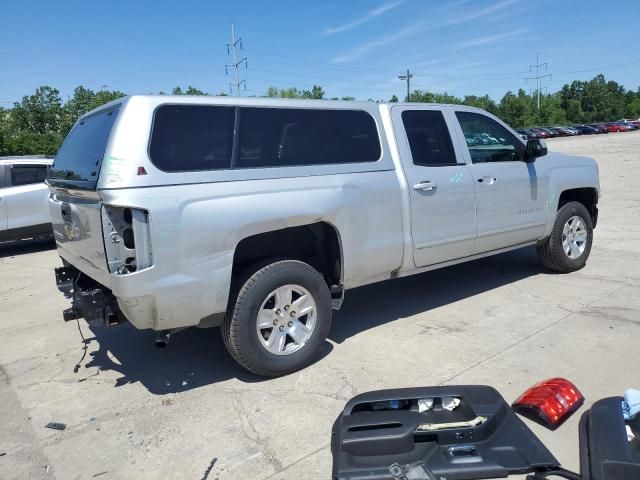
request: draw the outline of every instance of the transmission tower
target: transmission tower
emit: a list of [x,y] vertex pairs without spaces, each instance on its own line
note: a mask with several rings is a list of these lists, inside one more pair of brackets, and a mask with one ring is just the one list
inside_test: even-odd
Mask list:
[[[536,89],[535,89],[537,96],[537,110],[540,111],[540,105],[541,83],[542,79],[547,77],[551,79],[552,75],[548,74],[540,75],[540,68],[543,67],[545,72],[548,68],[547,62],[541,64],[539,61],[539,53],[536,56],[536,65],[529,65],[530,73],[535,69],[536,76],[530,77],[525,77],[525,82],[528,80],[536,80]],[[547,88],[546,86],[542,88]]]
[[241,96],[240,86],[244,84],[245,91],[246,89],[246,83],[244,79],[240,81],[240,74],[239,69],[243,62],[246,69],[247,67],[247,58],[244,57],[238,61],[238,45],[240,50],[242,50],[242,41],[240,37],[236,39],[234,23],[231,24],[231,43],[227,43],[227,55],[232,55],[233,59],[233,63],[225,65],[225,73],[229,75],[229,68],[235,69],[235,82],[229,82],[230,91],[233,95],[233,87],[235,86],[237,95]]

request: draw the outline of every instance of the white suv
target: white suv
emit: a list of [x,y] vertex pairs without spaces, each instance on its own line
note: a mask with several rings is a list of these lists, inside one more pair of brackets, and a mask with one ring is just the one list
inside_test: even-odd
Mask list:
[[47,203],[49,191],[44,181],[53,160],[42,157],[0,157],[0,241],[18,240],[52,235],[52,232]]

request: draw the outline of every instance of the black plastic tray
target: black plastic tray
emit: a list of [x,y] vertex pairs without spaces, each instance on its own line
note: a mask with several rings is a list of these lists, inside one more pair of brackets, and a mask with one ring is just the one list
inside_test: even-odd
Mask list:
[[[498,392],[489,386],[446,386],[374,391],[359,395],[350,400],[335,422],[332,431],[333,479],[376,480],[400,478],[444,478],[452,480],[502,478],[515,474],[522,474],[554,469],[560,464],[533,433],[516,415]],[[487,420],[477,426],[448,428],[432,431],[422,431],[420,425],[470,421],[480,416]],[[455,397],[461,400],[460,406],[451,412],[441,407],[440,400],[444,397]],[[420,414],[416,401],[422,398],[435,398],[434,408]],[[406,477],[398,476],[399,471],[405,472]]]

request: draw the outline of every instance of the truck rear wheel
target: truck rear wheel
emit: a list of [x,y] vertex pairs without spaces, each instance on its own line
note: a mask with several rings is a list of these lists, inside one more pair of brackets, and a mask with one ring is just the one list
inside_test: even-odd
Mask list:
[[318,355],[329,332],[331,321],[331,301],[328,287],[320,273],[306,263],[293,260],[282,260],[262,267],[249,276],[238,289],[233,306],[228,313],[222,328],[223,339],[228,351],[240,365],[258,375],[270,377],[284,375],[308,366]]
[[592,218],[584,205],[578,202],[573,201],[564,205],[558,210],[552,232],[548,239],[542,244],[538,246],[537,250],[543,264],[548,268],[555,271],[566,273],[575,271],[584,267],[591,250],[593,234]]

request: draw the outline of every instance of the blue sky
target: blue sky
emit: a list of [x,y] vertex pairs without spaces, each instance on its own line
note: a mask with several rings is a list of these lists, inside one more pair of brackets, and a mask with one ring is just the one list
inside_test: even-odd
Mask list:
[[525,83],[529,65],[534,63],[538,52],[554,77],[545,83],[552,92],[573,79],[589,79],[600,72],[634,90],[640,86],[640,46],[637,38],[640,21],[640,1],[554,0],[370,0],[309,2],[293,1],[149,1],[66,1],[0,0],[0,103],[4,107],[43,84],[57,87],[65,99],[78,84],[97,90],[104,86],[130,93],[169,92],[175,85],[191,85],[212,93],[229,90],[224,64],[230,62],[225,45],[230,39],[230,25],[233,20],[243,41],[249,69],[241,71],[247,87],[246,95],[262,95],[269,86],[309,88],[315,83],[323,86],[328,96],[387,99],[392,95],[404,96],[405,84],[396,77],[409,67],[414,75],[411,87],[459,95],[487,93],[498,100],[508,90],[534,88],[533,82]]

